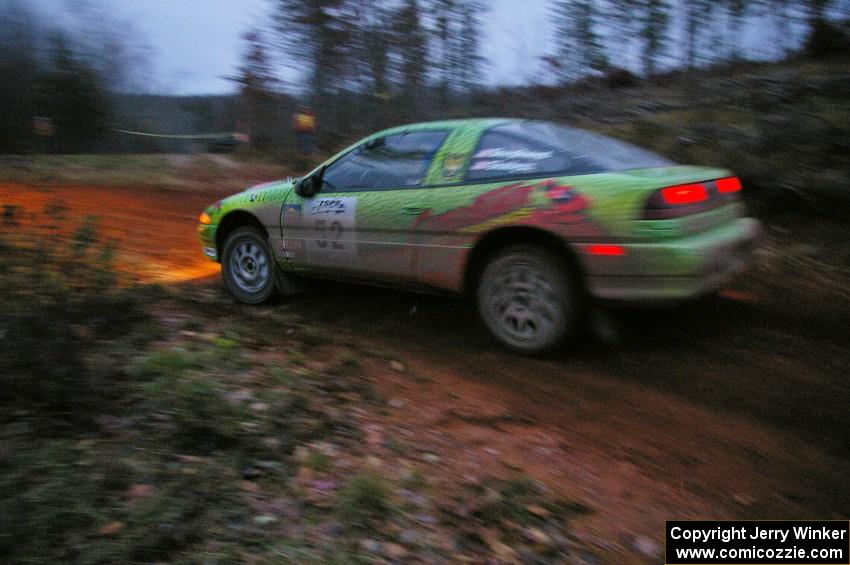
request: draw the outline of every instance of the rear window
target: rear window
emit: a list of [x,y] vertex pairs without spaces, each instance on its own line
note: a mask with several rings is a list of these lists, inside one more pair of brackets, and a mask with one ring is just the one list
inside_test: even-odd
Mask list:
[[581,175],[633,169],[672,166],[674,162],[630,144],[604,136],[578,129],[546,122],[514,122],[493,127],[484,134],[471,160],[467,175],[467,180],[483,180],[510,177],[528,177],[554,175]]

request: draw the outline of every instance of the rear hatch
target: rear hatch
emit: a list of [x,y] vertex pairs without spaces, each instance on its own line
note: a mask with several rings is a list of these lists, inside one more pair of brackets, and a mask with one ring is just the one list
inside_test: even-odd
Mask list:
[[[607,224],[619,235],[631,237],[660,239],[684,236],[714,229],[743,216],[743,208],[740,197],[741,187],[740,181],[728,170],[708,167],[686,166],[667,167],[630,170],[607,174],[605,197],[598,201]],[[609,199],[617,204],[606,206],[605,201]]]

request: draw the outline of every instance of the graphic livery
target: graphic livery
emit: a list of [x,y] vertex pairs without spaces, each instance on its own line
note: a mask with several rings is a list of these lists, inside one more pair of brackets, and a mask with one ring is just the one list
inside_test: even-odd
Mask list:
[[[296,193],[294,179],[270,184],[232,196],[205,210],[212,222],[198,226],[203,249],[220,261],[224,242],[234,225],[226,220],[238,211],[243,222],[248,213],[264,226],[283,272],[318,269],[375,280],[391,277],[394,282],[417,284],[450,291],[463,291],[473,250],[495,231],[519,228],[539,232],[560,241],[577,261],[588,293],[597,298],[636,301],[678,299],[700,295],[721,287],[746,264],[759,231],[757,221],[742,217],[739,188],[729,171],[707,167],[681,166],[667,162],[646,167],[586,169],[588,160],[609,163],[615,151],[587,152],[562,160],[566,163],[583,163],[580,172],[526,178],[538,163],[560,162],[562,155],[546,138],[535,139],[533,143],[480,146],[483,135],[496,128],[520,128],[529,121],[478,119],[427,123],[395,128],[374,134],[328,160],[310,174],[315,175],[355,148],[382,146],[374,141],[396,134],[439,131],[450,132],[431,158],[421,185],[413,187],[352,187],[347,190],[325,189],[307,199]],[[676,193],[678,198],[697,198],[688,207],[663,201],[665,187],[700,187],[699,191]],[[664,160],[613,140],[606,140],[622,149]]]

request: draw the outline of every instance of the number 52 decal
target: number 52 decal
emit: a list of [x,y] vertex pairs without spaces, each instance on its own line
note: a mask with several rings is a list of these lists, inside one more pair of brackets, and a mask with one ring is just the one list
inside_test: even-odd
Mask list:
[[328,249],[329,242],[333,250],[345,251],[345,245],[342,241],[345,229],[341,222],[336,220],[329,223],[327,220],[316,220],[316,224],[315,229],[319,237],[315,242],[317,246],[323,249]]
[[318,255],[335,253],[356,254],[357,250],[356,241],[356,215],[357,197],[328,197],[313,199],[305,203],[306,218],[307,226],[313,231],[312,236],[308,240],[308,251]]

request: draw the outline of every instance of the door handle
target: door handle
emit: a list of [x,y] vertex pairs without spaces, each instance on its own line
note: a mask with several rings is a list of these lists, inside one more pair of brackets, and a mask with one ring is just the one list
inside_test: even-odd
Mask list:
[[407,207],[402,207],[402,214],[407,215],[420,215],[424,213],[425,209],[420,207],[411,206]]

